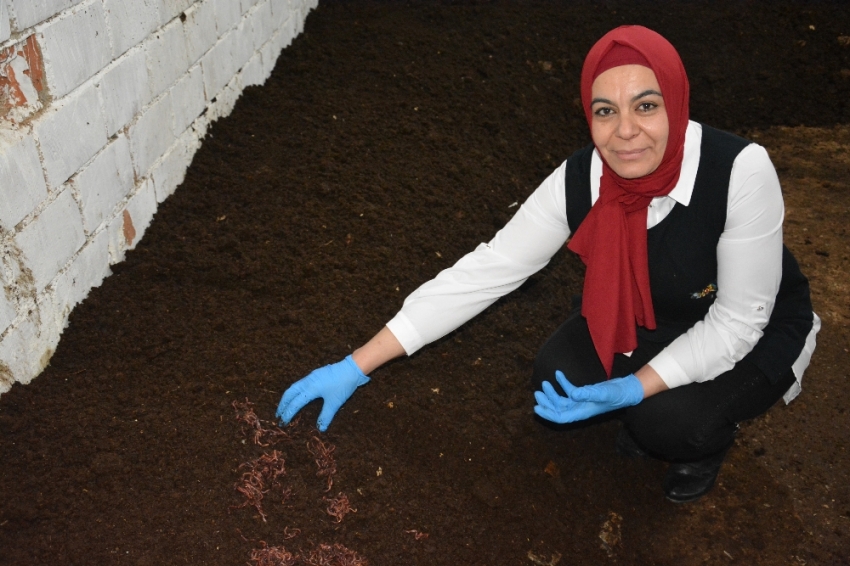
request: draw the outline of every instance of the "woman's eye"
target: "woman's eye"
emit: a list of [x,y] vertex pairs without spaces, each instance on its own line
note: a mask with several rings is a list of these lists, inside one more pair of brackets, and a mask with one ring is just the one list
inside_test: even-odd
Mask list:
[[642,112],[649,112],[657,108],[657,104],[650,102],[643,102],[638,106],[638,110]]
[[601,117],[605,117],[609,116],[613,114],[613,109],[612,109],[608,107],[601,107],[594,111],[594,115]]

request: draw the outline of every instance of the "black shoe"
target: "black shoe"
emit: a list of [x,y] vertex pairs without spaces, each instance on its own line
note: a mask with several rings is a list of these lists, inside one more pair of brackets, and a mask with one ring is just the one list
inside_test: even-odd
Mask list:
[[630,458],[641,458],[649,456],[636,442],[632,436],[625,427],[621,427],[618,433],[615,444],[615,449],[618,454]]
[[671,463],[666,474],[663,487],[667,499],[673,502],[682,503],[693,501],[698,499],[710,491],[715,482],[728,448],[716,454],[698,461],[678,463]]

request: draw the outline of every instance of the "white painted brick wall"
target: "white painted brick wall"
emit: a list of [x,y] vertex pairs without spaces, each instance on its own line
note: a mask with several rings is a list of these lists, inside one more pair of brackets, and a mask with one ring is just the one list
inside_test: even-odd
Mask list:
[[31,134],[27,132],[5,130],[0,132],[0,204],[0,229],[11,231],[42,201],[47,197],[47,190],[35,142]]
[[155,213],[157,206],[154,183],[151,179],[146,179],[141,185],[138,191],[130,198],[121,214],[115,217],[107,227],[109,263],[113,264],[123,261],[126,250],[134,249],[144,231],[149,225]]
[[203,72],[200,65],[195,65],[171,88],[171,95],[173,110],[173,134],[179,135],[188,128],[203,111],[206,107],[204,92]]
[[[0,296],[0,333],[4,332],[12,323],[16,315],[16,311],[14,306],[6,296],[4,292]],[[0,282],[2,282],[2,278],[0,278]]]
[[219,36],[223,35],[234,27],[240,20],[242,13],[241,7],[239,2],[235,2],[231,0],[214,0],[217,30]]
[[14,14],[15,24],[14,29],[17,31],[23,31],[81,2],[83,0],[6,0],[11,2],[10,6]]
[[213,0],[200,0],[185,12],[184,28],[186,37],[188,61],[193,64],[199,60],[218,40],[215,21],[215,6]]
[[41,150],[48,185],[53,189],[62,184],[100,149],[106,144],[107,138],[105,121],[101,109],[97,91],[93,84],[88,84],[85,88],[81,88],[52,106],[49,110],[35,120],[33,127]]
[[261,52],[256,52],[244,66],[241,73],[242,77],[243,85],[245,87],[263,84],[267,78],[267,76],[264,71],[263,56]]
[[14,237],[32,274],[37,291],[43,290],[53,279],[70,258],[81,248],[85,241],[85,236],[79,209],[70,189],[66,188],[31,222]]
[[89,2],[37,28],[49,87],[54,98],[61,98],[83,83],[108,64],[111,59],[111,52],[103,7],[99,1]]
[[242,68],[256,51],[253,45],[252,37],[253,29],[250,19],[246,18],[241,20],[236,29],[233,41],[233,66],[238,69]]
[[107,136],[111,137],[131,121],[151,99],[146,54],[142,47],[130,51],[112,63],[106,68],[99,81],[99,91],[104,112],[107,131]]
[[177,190],[212,121],[229,114],[246,85],[261,85],[269,75],[280,52],[302,28],[307,9],[316,3],[299,0],[0,0],[0,50],[12,57],[0,62],[2,76],[26,76],[26,84],[17,84],[27,100],[11,100],[11,109],[0,109],[0,375],[0,395],[15,382],[27,383],[47,366],[72,309],[110,274],[110,265],[124,259],[126,251],[135,247],[154,218],[158,205]]
[[128,132],[136,177],[143,177],[149,170],[154,163],[170,146],[175,138],[172,128],[172,107],[170,93],[167,93],[145,109],[136,122],[130,125]]
[[82,203],[83,224],[87,234],[94,233],[107,219],[111,218],[114,209],[133,189],[135,184],[129,143],[125,135],[121,134],[114,139],[85,167],[76,175],[73,184]]
[[164,25],[175,18],[179,17],[181,13],[183,13],[191,7],[196,0],[156,0],[157,7],[160,18],[160,25]]
[[235,33],[231,31],[221,39],[202,57],[201,62],[203,72],[205,88],[208,99],[214,98],[221,89],[225,86],[232,76],[236,69],[233,66],[233,59],[231,49],[232,40],[235,36]]
[[259,51],[262,47],[272,36],[275,30],[273,17],[270,0],[264,0],[257,5],[250,15],[250,20],[253,32],[253,37],[254,41],[253,46],[253,51]]
[[10,38],[11,34],[11,26],[9,10],[7,4],[8,0],[0,0],[0,42],[4,42]]
[[63,327],[72,308],[84,300],[92,287],[99,286],[102,282],[111,272],[108,262],[103,260],[108,257],[108,232],[104,229],[91,239],[55,281],[53,299],[56,306],[56,311],[62,318],[60,323]]
[[151,175],[154,181],[154,185],[157,202],[162,202],[175,191],[185,178],[185,173],[192,160],[194,154],[202,143],[196,131],[192,128],[187,128],[153,169]]
[[182,23],[178,19],[169,23],[151,37],[146,47],[147,59],[147,65],[149,74],[151,98],[155,98],[169,87],[189,69],[189,63],[187,57],[185,36]]
[[158,7],[159,0],[102,0],[106,15],[106,20],[112,42],[112,58],[118,57],[132,47],[138,44],[160,26]]

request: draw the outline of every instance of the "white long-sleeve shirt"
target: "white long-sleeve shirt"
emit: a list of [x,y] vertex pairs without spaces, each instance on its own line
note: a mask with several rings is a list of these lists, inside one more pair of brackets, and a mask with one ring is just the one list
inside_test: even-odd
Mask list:
[[[779,181],[765,148],[751,143],[736,157],[731,174],[725,227],[717,246],[718,281],[716,298],[705,318],[676,339],[648,363],[670,388],[693,382],[710,380],[730,369],[751,351],[760,338],[772,312],[782,273],[782,227],[784,208]],[[409,355],[429,343],[441,338],[478,314],[501,297],[519,287],[526,279],[545,266],[571,235],[566,214],[565,161],[532,194],[508,223],[490,242],[482,244],[407,297],[401,310],[387,325]],[[677,203],[687,206],[690,201],[699,164],[702,129],[698,123],[690,122],[687,130],[680,179],[669,195],[652,199],[647,216],[647,228],[652,228],[665,218]],[[820,320],[814,315],[814,324],[803,351],[793,367],[797,382],[785,396],[786,403],[799,393],[801,378],[813,351]],[[602,170],[602,159],[594,152],[591,164],[591,202],[597,201]]]

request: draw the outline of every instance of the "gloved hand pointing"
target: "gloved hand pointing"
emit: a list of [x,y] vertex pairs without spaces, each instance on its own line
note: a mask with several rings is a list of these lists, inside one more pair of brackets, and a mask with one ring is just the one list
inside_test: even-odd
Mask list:
[[640,403],[644,397],[644,391],[641,382],[634,374],[586,386],[576,387],[569,382],[561,371],[555,371],[556,379],[568,396],[563,397],[557,393],[552,385],[545,380],[542,385],[543,391],[534,392],[538,404],[533,408],[536,414],[555,423],[570,423],[586,419],[600,414]]
[[308,403],[318,398],[323,398],[323,406],[317,421],[317,426],[320,431],[326,431],[339,408],[347,401],[357,387],[370,381],[370,378],[363,373],[354,361],[350,354],[342,361],[316,369],[308,375],[295,383],[286,390],[277,409],[276,416],[286,424]]

